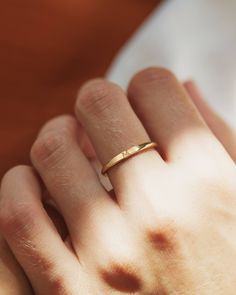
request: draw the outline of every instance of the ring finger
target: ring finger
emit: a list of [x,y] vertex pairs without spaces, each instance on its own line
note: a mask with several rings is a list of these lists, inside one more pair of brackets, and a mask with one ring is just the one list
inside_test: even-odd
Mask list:
[[[125,94],[119,87],[114,84],[102,79],[98,79],[86,83],[81,89],[79,93],[75,108],[77,117],[83,126],[90,138],[100,161],[104,165],[114,157],[120,153],[134,146],[151,141],[151,140],[143,126],[131,107]],[[127,199],[129,189],[133,190],[135,178],[137,180],[144,167],[152,174],[151,170],[154,166],[156,171],[160,171],[166,165],[159,154],[153,149],[148,152],[140,154],[138,157],[133,157],[113,167],[108,172],[109,177],[113,186],[117,199],[121,206],[126,205],[130,200]],[[127,182],[131,174],[133,181]],[[137,200],[131,200],[131,204],[138,201]]]

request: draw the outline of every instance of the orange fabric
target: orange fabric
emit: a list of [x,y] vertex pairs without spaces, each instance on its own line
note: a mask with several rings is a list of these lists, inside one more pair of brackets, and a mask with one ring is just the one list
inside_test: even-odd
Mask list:
[[155,0],[127,0],[123,1],[97,0],[7,0],[0,3],[0,122],[0,176],[13,165],[28,162],[29,150],[39,128],[47,119],[59,114],[72,111],[76,93],[80,84],[88,78],[103,75],[110,62],[117,51],[159,1]]

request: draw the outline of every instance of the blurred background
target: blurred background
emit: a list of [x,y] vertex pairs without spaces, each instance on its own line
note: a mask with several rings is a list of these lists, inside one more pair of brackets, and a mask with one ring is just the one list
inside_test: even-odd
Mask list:
[[30,147],[41,125],[48,119],[59,114],[72,112],[76,94],[80,85],[86,80],[98,76],[103,76],[116,53],[149,14],[161,1],[157,0],[36,0],[8,0],[1,2],[0,7],[0,138],[0,178],[6,170],[15,165],[29,162],[29,153]]

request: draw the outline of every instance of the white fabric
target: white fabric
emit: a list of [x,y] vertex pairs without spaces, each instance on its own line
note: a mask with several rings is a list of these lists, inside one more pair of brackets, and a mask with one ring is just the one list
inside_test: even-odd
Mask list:
[[126,88],[128,82],[135,72],[149,66],[159,66],[166,67],[174,71],[181,80],[194,79],[211,105],[232,125],[236,128],[236,0],[168,0],[160,8],[159,6],[123,49],[115,60],[108,73],[108,78]]

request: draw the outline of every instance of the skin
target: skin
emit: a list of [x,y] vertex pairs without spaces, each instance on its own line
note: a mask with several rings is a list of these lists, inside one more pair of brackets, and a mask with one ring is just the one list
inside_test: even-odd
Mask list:
[[[9,295],[27,295],[34,294],[33,289],[32,291],[31,285],[24,272],[22,268],[17,261],[9,247],[4,239],[0,235],[0,282],[1,290],[0,294]],[[63,219],[56,209],[49,204],[44,203],[44,207],[46,210],[48,215],[52,221],[59,234],[63,239],[67,237],[68,232]]]
[[[11,249],[27,275],[36,294],[200,294],[235,294],[236,246],[235,240],[236,224],[236,191],[235,180],[236,174],[235,159],[226,150],[210,129],[188,94],[172,73],[163,69],[152,68],[137,74],[131,81],[127,96],[119,87],[102,79],[93,80],[85,84],[80,90],[75,109],[76,117],[81,123],[92,143],[99,161],[104,164],[117,154],[133,145],[152,140],[158,142],[158,150],[152,150],[138,155],[116,166],[107,173],[114,190],[112,194],[105,190],[90,162],[79,146],[78,136],[79,130],[76,118],[69,116],[65,116],[53,119],[43,127],[31,150],[31,156],[34,168],[23,166],[17,167],[8,172],[3,179],[1,189],[0,218],[0,227]],[[37,171],[64,219],[69,231],[68,237],[63,240],[48,216],[42,205],[42,183],[38,180]]]
[[0,294],[9,295],[26,295],[33,294],[29,283],[22,270],[22,269],[16,260],[12,253],[7,244],[1,236],[0,238],[0,290],[1,290]]

